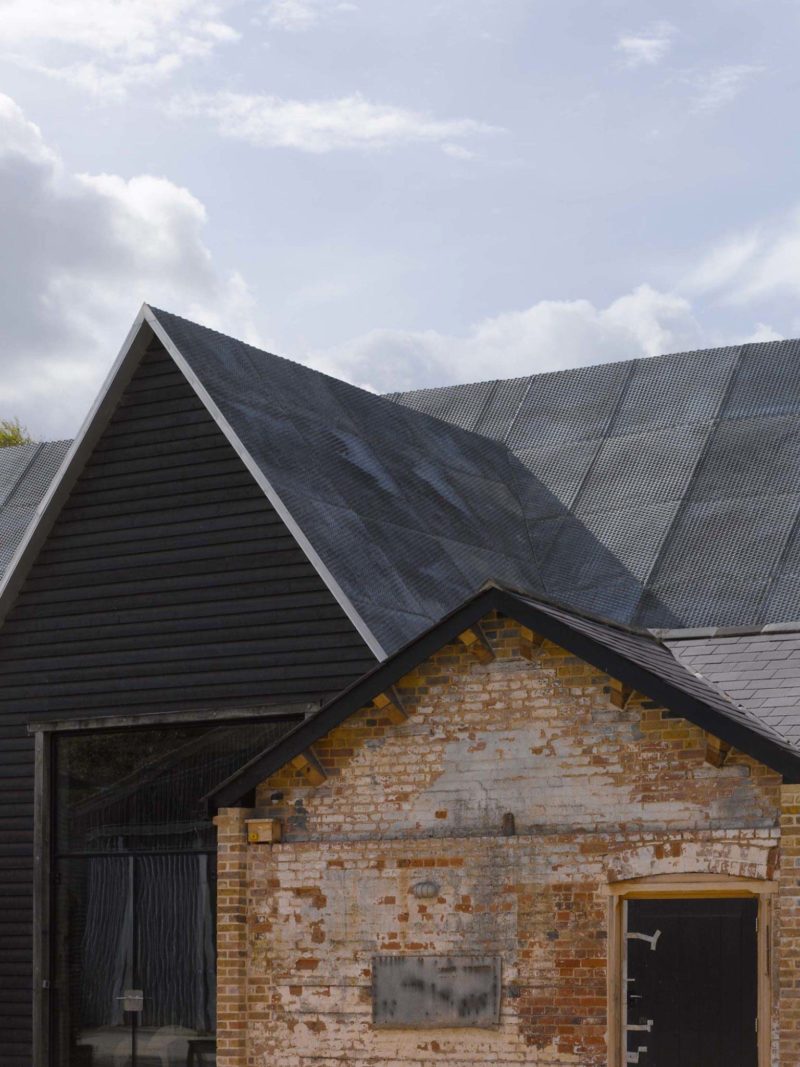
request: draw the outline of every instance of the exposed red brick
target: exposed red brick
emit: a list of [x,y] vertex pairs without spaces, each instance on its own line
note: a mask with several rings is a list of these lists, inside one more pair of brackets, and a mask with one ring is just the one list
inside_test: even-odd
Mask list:
[[[329,778],[314,789],[289,767],[258,789],[258,805],[280,792],[284,800],[268,809],[285,823],[282,844],[243,846],[233,814],[220,818],[220,845],[228,865],[220,884],[225,911],[219,946],[235,954],[220,1011],[220,1067],[378,1067],[513,1065],[605,1067],[607,1060],[607,934],[609,881],[660,874],[698,872],[779,879],[780,950],[772,954],[776,980],[776,1066],[796,1067],[800,1061],[800,787],[782,787],[778,776],[734,750],[720,769],[706,763],[703,731],[632,698],[623,710],[609,700],[610,678],[551,644],[521,648],[518,626],[494,616],[483,623],[497,657],[484,664],[454,643],[404,679],[398,688],[410,718],[396,726],[365,708],[313,747]],[[497,1030],[381,1031],[371,1025],[371,958],[381,953],[498,954],[503,966],[502,1021]],[[420,882],[436,882],[435,894],[419,899],[413,889]],[[503,816],[512,813],[514,834],[503,834]]]

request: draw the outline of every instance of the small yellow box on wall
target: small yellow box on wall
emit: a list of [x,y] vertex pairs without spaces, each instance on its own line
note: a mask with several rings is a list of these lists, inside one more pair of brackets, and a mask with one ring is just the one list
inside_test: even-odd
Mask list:
[[246,821],[248,843],[254,844],[273,843],[278,843],[281,839],[282,825],[280,820],[276,819],[251,819]]

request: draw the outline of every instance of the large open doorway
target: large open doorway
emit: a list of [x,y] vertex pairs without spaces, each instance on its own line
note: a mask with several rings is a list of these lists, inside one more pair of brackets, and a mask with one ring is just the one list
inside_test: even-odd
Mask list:
[[758,900],[753,896],[736,898],[706,897],[688,898],[632,899],[625,902],[625,922],[623,984],[623,1027],[626,1063],[647,1067],[758,1067]]
[[200,852],[71,858],[60,862],[56,896],[59,945],[57,952],[56,1063],[62,1067],[167,1067],[213,1063],[215,1024],[214,879],[214,857]]
[[216,840],[203,800],[205,794],[249,758],[285,732],[286,722],[198,724],[59,734],[54,739],[51,756],[50,939],[48,973],[48,1051],[39,1060],[50,1067],[211,1067],[215,1062],[216,999],[215,900]]

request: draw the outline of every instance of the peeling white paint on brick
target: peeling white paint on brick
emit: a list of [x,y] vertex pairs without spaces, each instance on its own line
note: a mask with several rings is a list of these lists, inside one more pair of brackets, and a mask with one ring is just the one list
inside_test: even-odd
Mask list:
[[[673,873],[711,873],[771,879],[781,844],[779,777],[736,752],[722,769],[705,764],[705,737],[699,729],[635,702],[623,711],[612,706],[604,689],[609,679],[549,645],[534,663],[516,655],[514,624],[495,621],[490,629],[499,656],[485,666],[451,648],[400,686],[412,716],[397,727],[360,712],[314,748],[329,777],[314,790],[289,773],[275,775],[259,792],[259,804],[280,790],[284,800],[269,812],[285,821],[283,844],[242,847],[220,885],[233,902],[230,923],[220,924],[231,950],[232,999],[220,1015],[221,1067],[406,1067],[435,1063],[471,1067],[477,1064],[600,1067],[606,1063],[606,924],[609,881]],[[501,1024],[496,1030],[382,1031],[371,1027],[370,957],[394,953],[501,954],[503,965]],[[439,885],[436,896],[419,900],[411,890],[423,878]],[[507,811],[515,814],[516,836],[501,836],[501,819]],[[450,682],[427,685],[426,677],[449,675]],[[243,911],[236,902],[243,887],[248,897]]]

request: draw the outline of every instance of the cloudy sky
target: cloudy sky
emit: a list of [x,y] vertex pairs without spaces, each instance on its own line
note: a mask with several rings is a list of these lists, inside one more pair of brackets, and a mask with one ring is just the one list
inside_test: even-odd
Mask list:
[[146,300],[379,391],[498,377],[738,341],[800,334],[800,147],[799,0],[346,0],[0,0],[0,415],[19,415],[40,438],[74,434],[140,306]]

